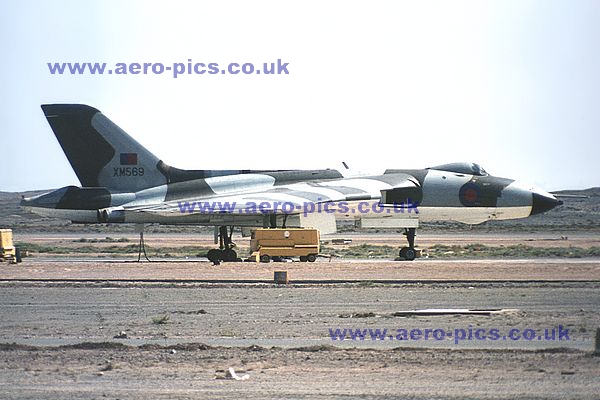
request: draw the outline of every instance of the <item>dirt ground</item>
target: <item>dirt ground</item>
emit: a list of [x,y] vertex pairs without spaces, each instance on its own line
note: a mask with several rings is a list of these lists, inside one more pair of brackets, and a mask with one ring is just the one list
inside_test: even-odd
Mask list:
[[[107,398],[136,399],[244,398],[249,399],[304,398],[453,399],[457,398],[480,399],[562,399],[566,398],[597,399],[600,359],[581,352],[557,351],[534,352],[438,350],[407,350],[401,349],[386,351],[320,348],[288,349],[254,347],[244,348],[229,348],[194,346],[107,349],[98,346],[90,349],[17,349],[1,351],[2,366],[0,370],[3,398],[36,399],[46,398],[79,399]],[[222,379],[230,366],[239,376],[248,375],[248,380]]]
[[[496,233],[474,232],[470,233],[460,232],[455,233],[449,232],[417,232],[416,246],[427,247],[437,244],[448,245],[462,245],[476,243],[491,246],[506,246],[522,244],[534,247],[585,247],[600,246],[600,237],[597,233],[575,232],[560,233],[554,232],[536,233],[532,232],[524,233],[517,233],[508,231],[503,233]],[[138,234],[132,233],[116,233],[111,235],[96,233],[15,233],[15,241],[21,241],[39,244],[69,246],[78,246],[82,244],[76,241],[81,238],[94,239],[102,239],[108,236],[115,238],[125,238],[130,241],[124,244],[138,243],[139,238]],[[191,246],[214,247],[214,236],[203,233],[198,234],[158,233],[146,233],[145,238],[147,245],[156,247]],[[369,244],[382,245],[388,245],[398,247],[405,246],[406,240],[401,233],[388,232],[382,233],[340,233],[333,235],[323,235],[321,240],[328,241],[335,239],[352,239],[351,245]],[[240,248],[246,250],[249,245],[249,238],[243,238],[237,232],[233,238]],[[100,247],[113,245],[115,243],[93,243]],[[335,246],[342,249],[344,246]]]
[[[360,398],[555,398],[596,399],[600,386],[600,357],[593,357],[594,332],[600,324],[600,284],[591,282],[551,283],[497,283],[376,284],[310,285],[139,283],[4,282],[0,289],[0,305],[0,384],[4,398],[32,399],[129,398]],[[445,340],[440,342],[385,340],[332,340],[329,329],[403,328],[424,330],[439,327],[448,331],[498,327],[504,332],[511,328],[554,329],[561,325],[570,328],[570,342],[520,341],[477,342]],[[515,311],[491,316],[450,315],[417,317],[393,317],[396,311],[435,307],[482,308],[507,308]],[[225,378],[230,366],[240,377],[248,373],[249,379],[241,381]],[[124,333],[124,339],[114,338]]]
[[[196,259],[138,263],[123,261],[78,255],[67,259],[32,257],[17,265],[2,265],[0,272],[0,397],[20,399],[60,399],[321,398],[505,399],[510,398],[597,399],[600,392],[600,357],[593,355],[595,331],[600,327],[600,259],[588,258],[443,260],[423,259],[412,261],[320,259],[317,263],[224,263],[218,266]],[[568,326],[575,341],[563,343],[538,341],[426,342],[332,340],[327,329],[411,327],[421,329],[439,327],[452,331],[471,328],[554,328]],[[546,248],[552,245],[598,246],[598,237],[580,233],[566,238],[543,235],[515,235],[477,234],[468,239],[445,235],[423,235],[422,243],[507,245],[527,241]],[[490,316],[454,315],[397,318],[396,311],[425,308],[509,309],[514,311]],[[165,235],[148,238],[155,245],[212,245],[211,237],[194,238],[187,235]],[[94,235],[62,234],[18,237],[26,242],[76,244],[75,239]],[[271,282],[275,270],[287,270],[291,284],[278,286]],[[352,243],[386,243],[386,236],[356,236]],[[231,366],[239,376],[249,375],[245,380],[234,380],[226,374]]]
[[[166,280],[247,280],[272,281],[274,271],[286,270],[291,281],[319,281],[438,280],[600,280],[600,259],[594,258],[452,259],[448,260],[423,258],[410,262],[401,262],[382,259],[361,259],[321,258],[315,263],[303,263],[293,262],[262,264],[250,263],[225,263],[215,266],[194,254],[184,258],[170,259],[151,257],[153,262],[136,263],[137,254],[118,254],[108,257],[92,253],[71,255],[35,254],[17,266],[5,265],[0,272],[0,278],[15,279],[115,279]],[[588,233],[572,233],[568,236],[560,236],[555,233],[517,234],[479,233],[470,234],[426,233],[418,237],[419,245],[425,247],[435,244],[460,245],[476,243],[492,246],[507,246],[517,244],[526,244],[533,247],[600,247],[600,236]],[[135,234],[115,235],[113,239],[126,238],[129,242],[117,243],[80,243],[80,238],[103,240],[106,235],[85,233],[55,234],[27,234],[16,235],[14,240],[48,246],[73,247],[84,245],[100,248],[118,245],[125,246],[137,243],[138,238]],[[192,246],[214,247],[212,235],[168,234],[146,235],[146,243],[155,248],[180,248]],[[351,245],[367,244],[396,245],[403,239],[402,234],[358,234],[332,235],[323,237],[327,242],[336,237],[352,239]],[[247,238],[238,237],[238,255],[247,254]]]
[[287,262],[283,263],[223,263],[217,266],[207,261],[171,261],[143,262],[100,261],[91,258],[83,260],[46,260],[27,259],[21,264],[3,266],[0,272],[0,279],[71,279],[178,280],[241,280],[272,281],[275,271],[286,270],[290,281],[324,281],[435,280],[455,280],[459,281],[488,280],[600,280],[600,259],[544,259],[522,260],[491,259],[485,260],[448,260],[444,261],[419,259],[412,262],[398,262],[382,260],[320,260],[314,263]]

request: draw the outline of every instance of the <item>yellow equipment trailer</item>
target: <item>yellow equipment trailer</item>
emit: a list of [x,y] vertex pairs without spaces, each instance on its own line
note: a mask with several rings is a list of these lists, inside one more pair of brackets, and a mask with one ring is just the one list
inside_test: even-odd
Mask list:
[[10,263],[15,263],[20,262],[20,258],[17,254],[17,250],[14,246],[13,242],[12,229],[0,229],[0,260],[4,261],[8,261]]
[[265,228],[252,231],[250,245],[252,254],[251,258],[257,261],[268,262],[274,257],[299,257],[301,262],[314,262],[320,251],[320,235],[318,229],[306,228]]

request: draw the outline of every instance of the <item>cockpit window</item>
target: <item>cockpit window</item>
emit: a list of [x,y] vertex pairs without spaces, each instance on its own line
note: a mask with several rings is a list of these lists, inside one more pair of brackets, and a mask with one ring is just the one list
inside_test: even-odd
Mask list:
[[479,164],[473,163],[464,163],[454,163],[446,164],[429,168],[428,169],[438,170],[452,172],[462,174],[482,176],[487,176],[488,174]]
[[472,166],[473,172],[474,170],[474,175],[484,176],[489,174],[487,174],[487,173],[479,164],[473,163]]

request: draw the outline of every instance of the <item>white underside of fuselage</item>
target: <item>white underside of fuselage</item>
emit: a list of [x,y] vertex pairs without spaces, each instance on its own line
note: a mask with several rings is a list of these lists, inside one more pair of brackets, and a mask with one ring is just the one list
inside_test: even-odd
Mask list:
[[59,209],[40,207],[35,207],[21,206],[24,210],[44,217],[65,219],[70,220],[74,222],[89,223],[97,223],[97,210],[87,210],[65,209]]
[[[491,220],[505,220],[525,218],[530,215],[532,206],[504,207],[432,207],[420,206],[417,211],[413,210],[406,210],[401,213],[394,212],[393,209],[386,209],[382,213],[366,212],[359,212],[354,208],[344,214],[334,213],[337,219],[361,218],[417,219],[421,222],[451,221],[469,224],[478,224]],[[241,226],[262,226],[266,215],[260,214],[189,214],[175,213],[171,215],[160,215],[144,212],[125,212],[125,223],[193,224],[208,225],[231,224]],[[38,207],[24,207],[24,209],[45,217],[59,218],[81,223],[98,223],[97,210],[91,210],[55,209]]]
[[479,224],[491,220],[505,220],[525,218],[531,214],[532,206],[518,206],[516,207],[419,207],[419,220],[424,222],[445,221],[453,221],[468,224]]

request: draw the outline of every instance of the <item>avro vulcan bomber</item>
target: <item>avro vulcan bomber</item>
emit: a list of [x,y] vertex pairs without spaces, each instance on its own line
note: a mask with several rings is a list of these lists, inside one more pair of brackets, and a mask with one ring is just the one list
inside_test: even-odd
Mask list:
[[550,210],[563,203],[549,193],[510,179],[491,176],[480,165],[472,163],[453,163],[422,169],[389,169],[371,173],[361,173],[348,168],[309,170],[183,170],[168,165],[141,145],[94,107],[78,104],[41,105],[45,116],[82,186],[67,186],[36,197],[22,199],[21,206],[41,215],[64,218],[80,223],[133,223],[188,224],[215,226],[221,241],[221,248],[211,253],[212,261],[237,259],[231,240],[232,227],[318,227],[323,234],[335,232],[335,218],[353,218],[367,226],[403,228],[409,244],[400,250],[400,258],[414,260],[415,233],[419,221],[455,221],[475,225],[485,221],[523,218]]

